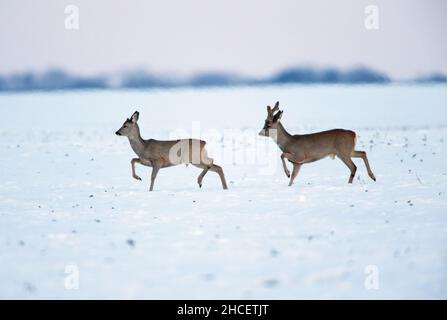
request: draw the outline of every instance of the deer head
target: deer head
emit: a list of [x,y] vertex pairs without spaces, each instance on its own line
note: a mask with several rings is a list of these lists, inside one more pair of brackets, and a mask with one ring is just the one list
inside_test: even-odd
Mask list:
[[267,106],[267,117],[265,121],[264,125],[262,129],[259,133],[260,136],[273,137],[274,135],[274,131],[277,130],[279,120],[280,120],[283,113],[283,111],[279,111],[279,100],[275,105],[273,109],[269,106]]
[[139,134],[139,130],[137,122],[139,117],[139,112],[135,111],[129,120],[129,118],[128,117],[121,127],[115,134],[117,135],[129,137],[134,137],[138,135]]

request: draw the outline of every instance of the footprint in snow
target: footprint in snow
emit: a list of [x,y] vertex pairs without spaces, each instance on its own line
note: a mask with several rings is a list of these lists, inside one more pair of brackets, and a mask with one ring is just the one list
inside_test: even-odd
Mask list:
[[134,240],[133,239],[130,239],[126,240],[126,242],[129,246],[134,247],[135,247],[135,243],[136,244]]
[[25,282],[24,285],[25,292],[26,291],[30,293],[34,293],[38,290],[37,289],[33,284],[29,282]]
[[201,278],[205,281],[213,281],[216,277],[216,275],[211,273],[208,273],[201,275]]
[[263,284],[265,287],[272,288],[277,287],[279,284],[280,283],[279,280],[275,279],[268,279],[264,281]]

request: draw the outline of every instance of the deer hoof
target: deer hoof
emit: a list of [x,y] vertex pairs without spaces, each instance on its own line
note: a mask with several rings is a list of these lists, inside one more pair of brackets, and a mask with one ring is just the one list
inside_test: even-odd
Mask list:
[[138,176],[133,176],[133,178],[137,180],[142,181],[142,179]]

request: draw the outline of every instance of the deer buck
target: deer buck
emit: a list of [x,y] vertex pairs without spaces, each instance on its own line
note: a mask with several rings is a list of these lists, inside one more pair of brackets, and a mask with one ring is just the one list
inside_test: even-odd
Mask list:
[[202,187],[202,181],[205,175],[209,170],[217,173],[220,177],[223,189],[228,189],[223,171],[221,167],[213,163],[213,159],[208,157],[205,147],[206,141],[195,139],[186,139],[166,141],[160,141],[152,139],[146,140],[142,139],[138,124],[139,112],[135,111],[130,119],[126,120],[120,129],[115,134],[128,137],[131,147],[138,157],[131,160],[132,177],[138,180],[142,179],[135,173],[135,164],[138,163],[142,165],[152,167],[151,182],[149,191],[153,190],[155,179],[160,169],[170,167],[181,164],[191,164],[203,170],[198,177],[198,181],[199,187]]
[[[287,132],[280,121],[283,111],[279,111],[279,102],[276,102],[274,109],[267,105],[267,117],[263,128],[259,133],[259,135],[273,138],[282,152],[281,157],[282,163],[286,176],[290,178],[289,186],[291,186],[300,169],[303,164],[313,162],[329,156],[333,159],[337,156],[348,167],[351,172],[348,183],[352,183],[356,172],[357,168],[351,158],[362,158],[365,164],[368,174],[372,180],[377,181],[370,167],[366,152],[355,150],[356,138],[356,133],[349,130],[339,129],[335,129],[316,133],[300,135],[292,135]],[[285,160],[286,159],[293,164],[292,175],[288,169]]]

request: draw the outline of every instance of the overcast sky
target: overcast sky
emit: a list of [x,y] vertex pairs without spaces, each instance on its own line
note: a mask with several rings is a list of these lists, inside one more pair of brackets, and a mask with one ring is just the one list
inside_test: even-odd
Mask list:
[[[141,0],[0,0],[0,73],[28,70],[42,71],[51,67],[58,67],[83,74],[121,71],[136,68],[143,68],[149,71],[165,73],[173,72],[186,75],[202,71],[228,71],[257,76],[268,75],[282,68],[295,65],[332,66],[342,68],[363,64],[387,73],[398,80],[434,71],[447,73],[447,0],[278,0],[161,0],[157,1]],[[70,31],[65,28],[65,6],[75,4],[79,9],[79,31]],[[365,28],[365,7],[371,3],[379,7],[379,29],[372,31]]]

